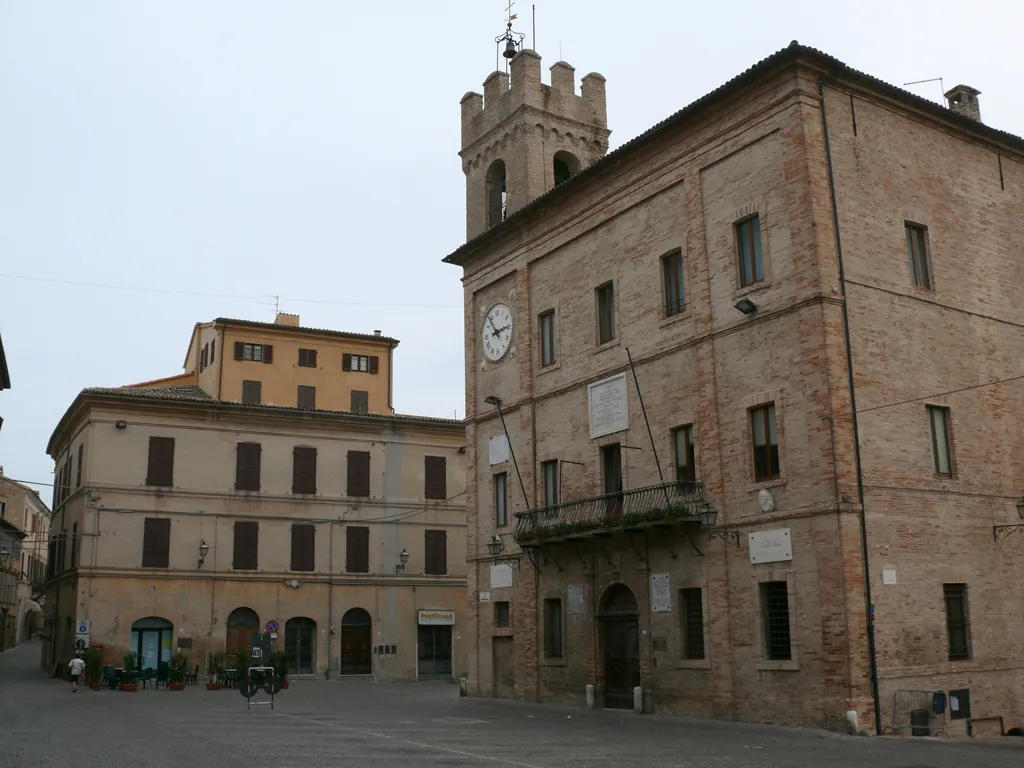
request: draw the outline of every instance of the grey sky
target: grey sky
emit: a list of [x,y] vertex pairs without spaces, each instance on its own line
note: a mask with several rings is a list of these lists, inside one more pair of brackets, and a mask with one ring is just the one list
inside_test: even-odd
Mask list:
[[[342,0],[0,0],[0,323],[14,387],[0,395],[0,463],[13,478],[50,482],[53,468],[44,451],[50,432],[77,392],[85,386],[115,386],[179,373],[193,323],[223,316],[272,321],[272,308],[247,298],[218,298],[77,286],[14,278],[19,276],[237,296],[280,295],[282,310],[300,313],[304,325],[365,332],[378,328],[402,341],[396,354],[395,401],[399,412],[444,416],[465,415],[460,271],[439,261],[464,241],[464,188],[459,159],[459,100],[495,68],[494,37],[503,31],[505,2],[498,0],[360,3]],[[607,77],[612,149],[796,38],[861,70],[895,84],[942,76],[947,88],[961,82],[980,88],[983,121],[994,127],[1024,135],[1024,102],[1020,95],[1022,6],[1012,1],[897,0],[824,3],[793,0],[782,6],[747,0],[706,4],[672,1],[548,0],[537,3],[537,47],[546,68],[563,56],[582,75],[597,70]],[[530,1],[517,0],[515,26],[530,35]],[[908,89],[940,101],[940,85],[930,82]],[[428,304],[435,308],[382,306]]]

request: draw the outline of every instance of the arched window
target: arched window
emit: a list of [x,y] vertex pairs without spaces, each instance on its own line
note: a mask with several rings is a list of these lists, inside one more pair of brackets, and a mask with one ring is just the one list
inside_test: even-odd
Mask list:
[[496,225],[505,219],[507,214],[507,197],[506,170],[504,162],[496,159],[488,169],[486,179],[487,227]]
[[553,162],[554,184],[556,187],[578,173],[580,169],[580,164],[577,158],[570,153],[563,151],[559,151],[554,156]]

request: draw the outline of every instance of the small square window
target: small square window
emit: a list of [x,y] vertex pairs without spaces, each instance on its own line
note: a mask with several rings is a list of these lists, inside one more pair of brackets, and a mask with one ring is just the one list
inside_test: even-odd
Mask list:
[[243,381],[242,392],[242,403],[250,405],[261,405],[261,382],[257,381],[251,381],[247,380]]
[[510,603],[507,601],[498,601],[494,603],[494,624],[495,628],[508,628],[510,625]]
[[934,472],[939,475],[948,476],[953,475],[950,438],[950,414],[948,408],[936,406],[926,406],[929,420],[929,431],[932,450]]
[[928,289],[932,288],[928,260],[927,237],[927,231],[925,227],[907,222],[905,226],[907,245],[913,285],[922,288]]
[[736,236],[741,288],[764,280],[764,271],[759,216],[754,216],[736,224]]
[[313,349],[300,349],[298,351],[298,363],[299,367],[317,368],[317,350]]

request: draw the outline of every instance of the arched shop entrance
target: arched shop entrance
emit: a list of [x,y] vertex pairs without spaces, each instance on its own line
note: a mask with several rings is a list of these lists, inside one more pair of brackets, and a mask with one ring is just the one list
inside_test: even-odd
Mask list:
[[158,670],[160,662],[170,663],[172,654],[173,630],[173,624],[168,620],[158,617],[147,617],[134,622],[131,628],[131,635],[129,648],[137,654],[137,668],[141,670],[148,669]]

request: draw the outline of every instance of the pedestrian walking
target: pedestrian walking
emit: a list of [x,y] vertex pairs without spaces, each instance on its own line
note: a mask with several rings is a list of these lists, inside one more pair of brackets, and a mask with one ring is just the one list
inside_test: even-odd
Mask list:
[[76,651],[75,657],[69,662],[70,675],[72,683],[72,688],[73,692],[77,692],[77,686],[80,680],[86,664],[82,658],[82,651]]

